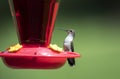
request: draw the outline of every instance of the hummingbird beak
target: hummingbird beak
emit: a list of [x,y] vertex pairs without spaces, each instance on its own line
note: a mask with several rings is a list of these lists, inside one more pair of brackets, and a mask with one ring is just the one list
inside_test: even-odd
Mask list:
[[62,30],[67,32],[68,30],[61,28],[58,29],[61,30]]

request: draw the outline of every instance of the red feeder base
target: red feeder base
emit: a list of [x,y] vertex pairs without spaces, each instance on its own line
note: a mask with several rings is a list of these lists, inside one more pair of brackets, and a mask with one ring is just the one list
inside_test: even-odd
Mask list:
[[51,58],[47,57],[49,58],[34,57],[3,57],[3,59],[7,66],[12,67],[10,68],[15,68],[30,69],[55,69],[60,67],[64,65],[66,60],[66,58]]
[[1,53],[0,52],[0,57],[2,57],[4,61],[5,64],[9,67],[13,68],[26,69],[54,69],[62,67],[65,63],[67,58],[72,58],[79,57],[80,55],[76,53],[72,52],[61,52],[59,53],[48,48],[42,47],[23,47],[23,48],[16,52],[12,53],[6,52],[8,51]]

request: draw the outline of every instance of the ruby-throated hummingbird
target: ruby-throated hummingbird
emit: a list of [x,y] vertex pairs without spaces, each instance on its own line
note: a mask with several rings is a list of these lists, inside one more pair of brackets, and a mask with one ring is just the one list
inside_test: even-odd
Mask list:
[[[69,29],[67,30],[63,30],[66,31],[68,34],[64,41],[63,48],[64,46],[64,51],[69,52],[74,52],[73,40],[75,36],[75,31],[73,29]],[[75,58],[68,58],[67,61],[68,59],[68,63],[70,66],[74,66],[75,64]]]

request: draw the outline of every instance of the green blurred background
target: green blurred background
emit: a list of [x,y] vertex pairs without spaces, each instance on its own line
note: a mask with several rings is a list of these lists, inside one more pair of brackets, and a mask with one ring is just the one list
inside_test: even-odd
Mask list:
[[[81,57],[76,59],[76,66],[72,68],[66,63],[62,68],[53,70],[37,70],[27,69],[29,70],[23,69],[13,69],[9,68],[5,65],[4,64],[0,58],[0,79],[51,79],[120,79],[120,4],[119,0],[113,0],[109,1],[105,0],[61,0],[61,3],[59,8],[58,15],[56,20],[54,32],[53,31],[52,43],[55,43],[62,47],[63,41],[66,35],[67,34],[62,31],[56,29],[59,28],[70,28],[75,29],[76,33],[76,37],[74,41],[75,47],[75,51],[81,54]],[[0,0],[0,50],[2,51],[4,50],[11,45],[18,43],[18,39],[16,33],[16,29],[13,23],[7,0]]]

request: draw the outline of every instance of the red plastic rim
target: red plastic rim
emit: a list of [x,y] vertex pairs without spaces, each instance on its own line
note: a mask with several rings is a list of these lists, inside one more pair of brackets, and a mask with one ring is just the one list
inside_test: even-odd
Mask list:
[[58,57],[65,58],[73,58],[80,57],[80,54],[73,52],[60,52],[54,51],[48,48],[44,47],[38,47],[36,48],[32,47],[34,48],[28,47],[24,47],[26,48],[23,48],[16,52],[12,53],[10,53],[7,51],[0,53],[0,57],[49,57],[50,58],[55,57],[53,58],[57,57],[58,59]]

